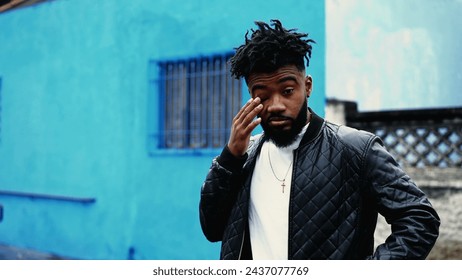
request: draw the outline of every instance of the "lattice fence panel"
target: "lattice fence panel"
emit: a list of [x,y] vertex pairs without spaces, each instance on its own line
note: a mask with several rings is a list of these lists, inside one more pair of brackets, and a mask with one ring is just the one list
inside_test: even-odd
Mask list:
[[441,168],[456,167],[462,167],[462,126],[459,124],[443,124],[436,126],[412,125],[363,127],[363,129],[373,132],[382,138],[386,147],[395,157],[401,165],[416,167],[437,167]]

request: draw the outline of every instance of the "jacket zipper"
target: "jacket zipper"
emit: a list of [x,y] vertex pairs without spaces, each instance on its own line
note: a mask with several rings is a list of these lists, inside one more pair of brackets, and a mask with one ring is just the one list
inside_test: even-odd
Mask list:
[[242,239],[239,253],[238,260],[242,260],[241,259],[243,248],[245,236],[245,230],[244,228]]
[[294,187],[296,168],[296,162],[298,155],[297,151],[298,147],[297,149],[293,151],[293,166],[290,191],[289,203],[289,207],[288,220],[289,218],[288,225],[288,248],[287,257],[289,261],[291,258],[291,253],[290,255],[292,245],[290,241],[291,240],[291,236],[290,235],[292,230],[291,227],[291,219],[293,212],[292,207],[293,185]]

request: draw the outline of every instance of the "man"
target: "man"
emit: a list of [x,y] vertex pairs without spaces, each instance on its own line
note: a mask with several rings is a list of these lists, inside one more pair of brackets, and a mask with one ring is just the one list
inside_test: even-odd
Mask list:
[[[261,22],[256,22],[258,29],[253,31],[249,39],[246,34],[245,43],[237,49],[231,60],[231,72],[236,78],[245,77],[251,98],[234,117],[229,142],[220,155],[214,160],[201,190],[200,213],[201,226],[207,239],[213,242],[222,241],[221,259],[425,259],[432,248],[439,234],[439,217],[425,195],[403,171],[392,157],[384,148],[380,139],[372,134],[327,122],[317,115],[308,107],[307,100],[311,95],[313,84],[312,77],[305,75],[305,61],[309,64],[313,40],[307,38],[307,34],[297,33],[295,29],[286,30],[278,20],[273,20],[271,25]],[[374,250],[373,236],[379,212],[391,226],[392,232],[385,242]],[[261,123],[264,134],[251,137],[251,133]]]

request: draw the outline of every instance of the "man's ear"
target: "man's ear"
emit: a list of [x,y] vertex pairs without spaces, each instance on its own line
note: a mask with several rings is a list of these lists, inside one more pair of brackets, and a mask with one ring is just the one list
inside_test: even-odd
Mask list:
[[305,86],[306,94],[307,98],[309,98],[311,94],[313,86],[313,84],[312,77],[309,75],[308,74],[305,78]]

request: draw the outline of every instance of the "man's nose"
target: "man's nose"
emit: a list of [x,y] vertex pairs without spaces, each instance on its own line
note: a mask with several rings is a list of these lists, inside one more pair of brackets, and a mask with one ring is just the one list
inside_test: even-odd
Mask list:
[[270,99],[270,104],[269,102],[268,107],[267,111],[270,113],[273,113],[285,111],[286,108],[284,104],[281,96],[277,95],[276,95],[271,98]]

